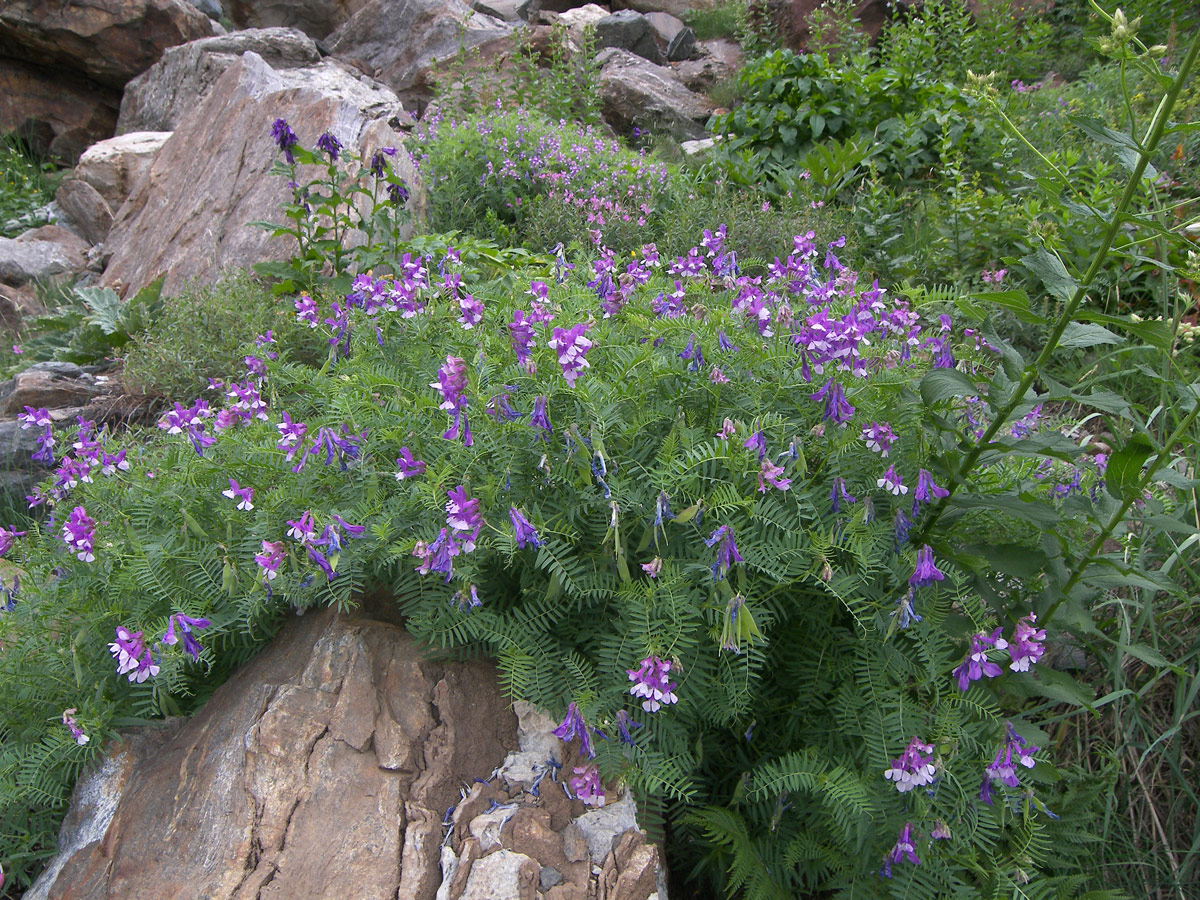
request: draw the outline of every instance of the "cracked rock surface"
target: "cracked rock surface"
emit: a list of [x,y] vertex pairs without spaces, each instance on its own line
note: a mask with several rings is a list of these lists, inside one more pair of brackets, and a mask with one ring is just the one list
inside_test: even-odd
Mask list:
[[23,900],[445,900],[667,900],[658,851],[637,828],[631,798],[592,811],[564,791],[561,772],[581,760],[551,734],[555,722],[525,702],[508,705],[490,661],[445,662],[428,659],[401,626],[326,610],[292,620],[269,647],[231,677],[193,718],[128,730],[108,751],[102,765],[79,781],[60,835],[60,851]]
[[406,633],[396,625],[322,612],[293,621],[273,644],[222,686],[194,719],[131,731],[98,771],[80,782],[60,841],[63,851],[26,895],[27,900],[112,900],[135,897],[218,900],[327,897],[434,899],[441,880],[442,823],[448,808],[459,802],[461,785],[490,776],[516,742],[516,719],[501,694],[493,667],[485,662],[443,663],[426,660]]

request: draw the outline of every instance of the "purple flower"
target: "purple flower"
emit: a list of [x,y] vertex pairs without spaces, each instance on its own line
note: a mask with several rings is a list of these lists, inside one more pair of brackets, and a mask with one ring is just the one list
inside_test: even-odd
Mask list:
[[1005,745],[997,753],[993,760],[986,768],[980,792],[980,799],[990,805],[992,801],[991,786],[1002,785],[1012,788],[1020,787],[1020,782],[1016,770],[1016,765],[1032,769],[1035,765],[1034,754],[1041,748],[1028,745],[1024,738],[1017,734],[1010,723],[1007,723],[1007,735]]
[[972,635],[970,647],[962,663],[954,669],[952,674],[956,676],[960,690],[964,691],[968,690],[970,683],[983,677],[994,678],[1002,673],[1000,666],[988,660],[987,653],[989,649],[1003,650],[1009,646],[1002,636],[1002,628],[997,628],[990,635],[983,632]]
[[300,449],[300,445],[307,434],[308,429],[306,424],[302,422],[294,422],[291,418],[289,413],[285,410],[282,414],[283,421],[276,427],[280,434],[280,439],[276,445],[278,449],[287,451],[287,461],[291,461]]
[[759,460],[763,459],[766,453],[766,446],[763,432],[760,430],[755,432],[742,444],[745,448],[757,451]]
[[888,423],[880,423],[874,422],[869,426],[863,426],[862,431],[862,437],[868,448],[874,452],[880,453],[883,458],[888,457],[890,448],[896,439],[896,436]]
[[906,749],[899,758],[893,760],[891,767],[884,772],[885,779],[895,781],[898,792],[903,793],[933,782],[936,770],[933,761],[933,746],[924,743],[914,735]]
[[[160,640],[164,645],[173,645],[182,641],[184,650],[190,655],[193,661],[197,661],[202,648],[192,633],[192,629],[200,630],[210,626],[210,620],[202,618],[193,618],[183,614],[174,614],[169,617],[167,630]],[[175,634],[177,625],[179,630],[179,635]]]
[[909,582],[913,587],[918,588],[929,585],[936,581],[944,580],[944,574],[934,565],[932,548],[928,545],[924,545],[918,552],[917,561],[914,572],[910,577]]
[[[62,716],[62,722],[69,730],[78,747],[86,744],[90,741],[90,737],[86,735],[78,724],[74,717],[77,709],[71,708],[63,711]],[[4,883],[0,880],[0,887]]]
[[159,666],[154,663],[149,650],[143,642],[143,632],[131,632],[122,625],[115,629],[116,640],[108,645],[111,654],[118,663],[118,674],[127,675],[130,682],[144,683],[147,679],[158,674]]
[[395,477],[399,481],[424,474],[426,470],[426,465],[425,461],[415,459],[410,449],[405,446],[400,449],[400,456],[395,460],[398,467]]
[[279,569],[285,555],[284,545],[282,541],[274,542],[262,540],[262,553],[254,556],[255,561],[262,569],[267,581],[271,581],[278,575]]
[[315,301],[306,293],[302,293],[294,302],[294,306],[296,310],[297,318],[302,322],[307,324],[309,328],[317,328],[320,323],[320,313],[319,308]]
[[131,467],[129,462],[126,459],[127,450],[121,449],[117,454],[111,455],[105,452],[101,456],[101,473],[106,476],[114,475],[118,471],[129,471]]
[[630,690],[632,696],[642,698],[642,708],[647,712],[657,712],[662,706],[676,703],[678,698],[674,693],[676,683],[669,681],[669,673],[674,665],[671,661],[651,655],[643,659],[638,669],[626,670],[630,681],[634,683]]
[[893,617],[899,616],[898,627],[905,630],[913,621],[918,622],[922,621],[922,617],[916,613],[913,603],[915,595],[914,587],[910,586],[905,594],[901,596],[896,609],[892,614]]
[[884,489],[896,496],[906,494],[909,490],[907,486],[903,484],[901,476],[895,470],[894,465],[890,465],[883,476],[877,479],[877,487]]
[[[343,423],[339,433],[328,427],[321,427],[308,452],[309,456],[319,455],[323,450],[325,454],[325,465],[331,465],[336,458],[343,472],[348,469],[348,460],[358,459],[361,453],[360,444],[366,439],[366,432],[356,435],[350,432],[348,427]],[[298,471],[304,467],[304,457],[293,470]]]
[[396,182],[389,182],[386,188],[389,200],[393,205],[400,206],[407,202],[411,194],[403,181]]
[[563,376],[572,387],[584,368],[590,367],[585,355],[594,344],[584,336],[590,326],[585,321],[567,329],[557,328],[553,329],[553,337],[547,342],[547,346],[556,351]]
[[701,347],[696,346],[696,339],[694,333],[690,337],[686,349],[678,354],[679,358],[686,361],[690,361],[688,368],[690,372],[697,372],[706,365]]
[[851,406],[846,399],[843,389],[839,383],[829,381],[822,389],[811,395],[810,399],[825,402],[824,419],[843,425],[848,421],[855,411],[855,407]]
[[444,582],[449,584],[453,575],[453,558],[461,552],[454,538],[452,533],[443,528],[433,543],[427,544],[423,541],[418,541],[411,555],[421,558],[421,565],[415,570],[424,576],[435,571],[445,575]]
[[595,765],[589,765],[585,767],[573,767],[575,775],[569,780],[569,784],[576,797],[588,806],[602,807],[605,803],[605,796],[603,788],[600,782],[598,770]]
[[763,458],[758,478],[758,491],[766,493],[768,484],[782,491],[786,491],[790,488],[791,480],[786,478],[780,478],[784,471],[783,467],[774,464],[770,459]]
[[294,164],[295,160],[292,150],[298,143],[298,138],[284,118],[277,118],[273,123],[271,131],[272,137],[279,149],[283,151],[288,164]]
[[12,547],[15,538],[27,536],[27,532],[19,531],[13,531],[0,527],[0,557],[3,557]]
[[290,527],[288,531],[288,536],[298,541],[307,541],[315,538],[316,534],[314,520],[311,511],[306,511],[298,521],[288,520],[287,523]]
[[466,294],[459,298],[460,315],[458,320],[462,325],[464,329],[470,330],[483,321],[484,309],[482,302],[478,301],[470,294]]
[[919,472],[917,485],[914,492],[913,514],[914,518],[919,510],[920,504],[929,502],[933,498],[941,499],[949,496],[949,491],[937,485],[928,470],[921,468]]
[[575,702],[570,702],[564,720],[552,733],[564,741],[569,741],[579,737],[581,744],[581,750],[590,759],[594,759],[596,755],[591,741],[589,729],[579,711]]
[[661,573],[663,564],[661,558],[655,557],[650,563],[642,564],[641,567],[646,574],[652,579],[656,579]]
[[880,873],[883,877],[892,878],[892,866],[906,860],[914,865],[921,865],[921,861],[916,854],[911,822],[906,822],[900,832],[896,842],[886,857]]
[[539,537],[534,527],[517,508],[513,507],[510,510],[510,519],[514,527],[516,540],[519,548],[524,549],[527,543],[536,548],[542,546],[543,542]]
[[254,509],[252,501],[253,493],[253,488],[241,488],[236,480],[229,478],[230,488],[222,492],[222,495],[228,498],[237,500],[237,509],[248,511]]
[[712,564],[711,568],[714,582],[724,579],[728,573],[732,563],[743,561],[736,547],[732,528],[727,525],[722,525],[711,533],[710,537],[704,542],[710,547],[719,544],[717,560]]
[[542,434],[538,435],[544,440],[554,431],[548,418],[547,409],[547,399],[546,395],[540,395],[535,400],[533,409],[530,419],[530,425],[541,430]]
[[737,346],[733,345],[723,329],[718,332],[718,343],[719,349],[723,352],[735,352],[738,350]]
[[642,723],[631,720],[628,713],[623,709],[616,712],[616,720],[618,733],[621,741],[632,747],[635,743],[631,735],[630,728],[642,727]]
[[[489,401],[487,413],[497,421],[516,421],[524,416],[513,408],[509,399],[511,395],[505,392],[495,396]],[[512,390],[512,386],[505,385]]]
[[832,513],[837,514],[840,510],[840,506],[842,501],[853,503],[857,502],[857,498],[849,494],[845,486],[845,481],[843,477],[839,476],[834,478],[833,485],[830,495],[832,503]]
[[88,516],[86,510],[83,506],[76,506],[72,511],[62,530],[62,535],[69,548],[81,561],[92,562],[95,558],[93,554],[96,522]]
[[318,138],[317,145],[318,149],[328,154],[331,161],[336,161],[342,148],[340,140],[329,132],[325,132]]
[[725,374],[720,367],[713,366],[709,374],[709,380],[715,384],[721,384],[728,383],[729,379]]
[[1036,628],[1036,615],[1031,613],[1017,621],[1012,642],[1009,646],[1009,651],[1012,661],[1009,667],[1012,671],[1027,672],[1031,664],[1039,662],[1046,650],[1042,644],[1046,636],[1045,630]]
[[535,333],[531,322],[527,319],[524,310],[516,309],[513,314],[513,321],[507,325],[510,335],[511,344],[520,365],[528,368],[530,360],[530,353],[535,344]]
[[460,435],[460,425],[465,446],[470,447],[473,442],[464,411],[466,404],[464,393],[467,386],[467,370],[465,360],[452,356],[447,356],[445,365],[438,370],[438,381],[429,384],[433,387],[438,388],[442,395],[442,402],[438,408],[449,410],[453,418],[452,426],[441,436],[448,440],[457,440]]
[[470,537],[464,542],[463,547],[464,552],[470,552],[473,548],[473,542],[478,536],[481,529],[483,520],[479,512],[480,501],[476,498],[467,498],[465,487],[460,485],[453,490],[447,492],[448,501],[445,508],[447,515],[447,524],[454,532],[471,532]]

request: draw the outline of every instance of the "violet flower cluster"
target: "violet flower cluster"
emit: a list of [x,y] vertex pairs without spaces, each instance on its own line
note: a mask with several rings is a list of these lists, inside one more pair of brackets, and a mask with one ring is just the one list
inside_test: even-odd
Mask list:
[[638,669],[626,670],[629,678],[633,685],[628,692],[636,698],[642,698],[642,708],[647,712],[656,712],[663,706],[676,703],[678,699],[674,692],[676,683],[669,680],[669,674],[674,664],[670,661],[651,655],[642,660]]

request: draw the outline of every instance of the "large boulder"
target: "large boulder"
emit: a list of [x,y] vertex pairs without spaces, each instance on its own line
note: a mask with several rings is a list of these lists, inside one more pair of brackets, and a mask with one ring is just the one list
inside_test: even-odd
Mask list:
[[346,22],[353,14],[367,4],[368,0],[225,0],[225,8],[230,19],[238,29],[280,26],[298,29],[315,38],[321,39]]
[[117,130],[118,134],[142,131],[173,131],[183,118],[197,108],[227,68],[245,52],[254,52],[276,70],[317,65],[320,61],[320,54],[314,41],[302,32],[291,28],[273,27],[262,29],[251,29],[199,40],[167,50],[156,64],[128,84],[121,101]]
[[[812,36],[811,25],[812,16],[824,6],[825,0],[757,0],[750,4],[749,14],[758,24],[775,32],[785,46],[799,52],[807,49]],[[852,9],[857,28],[873,42],[878,38],[884,27],[894,16],[903,14],[912,7],[919,5],[920,0],[857,0]]]
[[186,0],[6,0],[0,4],[0,55],[50,68],[78,72],[90,80],[119,91],[127,81],[153,64],[167,47],[213,34],[213,22]]
[[609,48],[598,53],[595,60],[600,66],[599,84],[603,118],[618,133],[631,134],[634,128],[668,134],[678,140],[700,139],[705,135],[704,123],[713,112],[714,106],[708,99],[690,91],[675,78],[670,68],[656,65],[625,50]]
[[91,245],[103,243],[113,223],[113,215],[111,207],[95,188],[85,181],[77,178],[64,179],[56,191],[55,200],[62,214],[63,224]]
[[688,11],[717,9],[725,0],[613,0],[613,9],[631,9],[641,13],[660,12],[665,12],[682,19]]
[[13,239],[0,237],[0,281],[13,287],[62,275],[67,275],[83,271],[86,265],[84,254],[88,248],[88,244],[75,234],[58,225],[47,225],[25,232]]
[[117,211],[142,177],[147,174],[155,156],[170,136],[170,131],[152,131],[127,133],[93,144],[80,157],[74,169],[74,177],[90,184],[105,200],[113,211]]
[[[113,254],[101,282],[127,297],[162,276],[168,296],[191,282],[212,282],[225,270],[270,260],[287,260],[296,250],[294,242],[250,225],[251,221],[284,221],[282,207],[291,197],[285,179],[269,174],[278,154],[269,134],[274,119],[285,118],[305,146],[313,147],[322,132],[332,132],[346,147],[366,155],[383,146],[398,146],[402,137],[388,123],[404,113],[394,93],[333,61],[302,69],[273,70],[259,55],[248,51],[231,65],[192,114],[184,119],[159,151],[146,176],[122,206],[105,246]],[[390,162],[412,188],[409,210],[419,218],[424,200],[419,178],[407,154],[401,149]]]
[[117,118],[120,95],[118,91],[61,71],[53,71],[21,61],[0,58],[0,133],[16,132],[38,153],[72,162],[91,144],[112,134]]
[[[131,730],[109,747],[104,763],[79,781],[59,839],[60,851],[23,900],[114,900],[138,896],[178,900],[266,900],[345,897],[364,900],[529,900],[540,895],[585,900],[647,900],[662,884],[658,852],[636,828],[629,799],[616,804],[615,815],[595,816],[549,781],[572,761],[549,732],[554,723],[519,704],[520,723],[500,691],[495,667],[486,661],[438,662],[392,622],[324,610],[292,619],[271,646],[230,678],[194,718]],[[505,779],[503,762],[520,748],[548,743],[540,791]]]
[[661,65],[667,61],[659,48],[655,30],[650,21],[640,13],[630,10],[620,10],[597,21],[594,26],[598,46],[620,48],[642,57],[657,65]]
[[431,77],[437,65],[451,60],[465,50],[484,60],[512,50],[513,25],[495,17],[475,12],[462,0],[371,0],[325,41],[331,54],[383,82],[407,103],[424,103],[433,96]]

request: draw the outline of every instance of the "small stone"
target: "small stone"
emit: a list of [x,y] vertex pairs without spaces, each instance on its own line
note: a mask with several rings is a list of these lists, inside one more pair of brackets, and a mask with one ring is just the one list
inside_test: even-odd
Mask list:
[[540,888],[545,891],[562,883],[563,879],[562,873],[557,869],[551,866],[543,866],[540,873],[539,882]]
[[567,860],[571,862],[580,862],[589,858],[587,838],[578,823],[572,822],[563,831],[563,851]]

